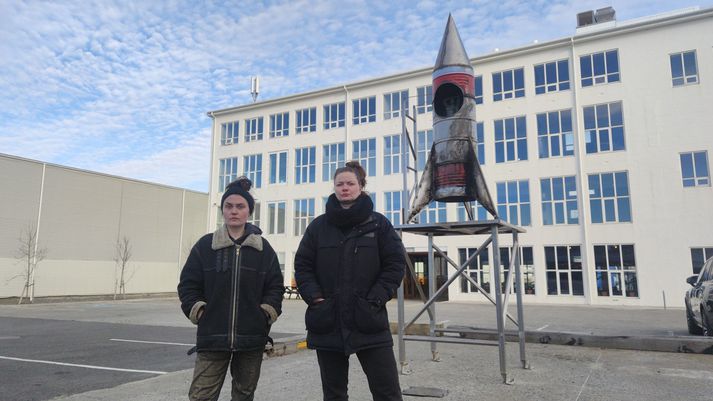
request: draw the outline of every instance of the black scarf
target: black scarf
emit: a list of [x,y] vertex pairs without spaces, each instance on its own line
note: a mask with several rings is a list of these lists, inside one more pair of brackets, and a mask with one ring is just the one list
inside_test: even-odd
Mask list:
[[370,197],[363,193],[355,200],[353,205],[347,209],[343,208],[337,199],[335,194],[330,195],[326,204],[326,218],[329,223],[342,229],[349,229],[365,221],[371,214],[373,210],[373,203]]

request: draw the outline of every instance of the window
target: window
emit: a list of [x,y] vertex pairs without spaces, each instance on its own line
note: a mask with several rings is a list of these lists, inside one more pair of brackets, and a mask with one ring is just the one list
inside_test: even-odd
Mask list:
[[713,247],[707,247],[703,248],[691,248],[692,271],[694,275],[698,275],[706,260],[713,257]]
[[710,180],[707,156],[707,151],[700,151],[696,152],[680,153],[680,159],[683,183],[683,187],[710,186]]
[[352,158],[359,161],[366,171],[367,176],[376,176],[376,138],[371,138],[367,139],[353,141],[353,154]]
[[[486,209],[477,201],[467,202],[467,203],[472,215],[476,221],[481,221],[488,220],[490,216]],[[469,221],[467,212],[465,207],[463,203],[459,202],[457,205],[457,221],[462,222]]]
[[524,69],[521,68],[492,73],[493,83],[493,101],[499,101],[512,98],[525,97],[524,80]]
[[401,145],[400,147],[401,138],[400,134],[384,136],[384,175],[397,174],[401,172]]
[[499,217],[515,225],[529,226],[531,223],[529,185],[528,180],[523,180],[515,181],[509,181],[496,183],[497,193],[497,209]]
[[624,128],[622,106],[621,101],[593,106],[587,106],[583,108],[585,134],[586,150],[587,153],[593,153],[609,151],[625,150]]
[[588,176],[589,180],[589,186],[591,217],[592,223],[615,222],[631,222],[630,198],[628,184],[628,172],[617,172],[613,173],[591,174]]
[[670,58],[672,81],[673,86],[680,86],[688,84],[693,84],[698,82],[697,66],[696,59],[696,54],[695,50],[685,52],[672,54],[671,53]]
[[[522,246],[519,248],[520,252],[521,279],[524,286],[524,294],[535,294],[534,262],[533,259],[533,247]],[[512,248],[510,247],[500,247],[500,260],[501,268],[500,272],[501,276],[501,291],[505,292],[506,290],[505,286],[507,281],[507,277],[511,260]],[[511,292],[513,292],[517,288],[515,278],[513,276]]]
[[542,207],[543,225],[578,224],[578,215],[576,181],[575,176],[564,176],[565,177],[542,178],[541,183]]
[[284,137],[289,135],[289,113],[285,112],[286,113],[281,113],[270,115],[270,129],[269,134],[271,138],[278,137]]
[[228,184],[236,179],[238,175],[238,160],[237,156],[232,158],[222,159],[219,160],[219,176],[218,189],[221,193]]
[[428,224],[442,222],[447,222],[447,214],[446,203],[444,202],[431,201],[419,214],[418,220],[420,224]]
[[256,188],[261,188],[262,170],[262,154],[257,154],[255,155],[248,155],[244,157],[244,174],[252,181]]
[[279,264],[282,276],[285,277],[285,261],[286,257],[285,252],[276,252],[276,254]]
[[433,142],[433,129],[421,131],[417,132],[416,144],[417,152],[417,171],[423,171],[427,162],[429,155]]
[[296,111],[296,134],[314,132],[316,131],[316,107],[312,107]]
[[571,110],[562,110],[537,114],[537,128],[538,136],[539,158],[547,158],[561,156],[572,156],[574,153],[574,143],[573,138]]
[[258,227],[260,227],[260,202],[255,201],[254,206],[253,214],[249,216],[247,222],[252,224]]
[[267,223],[267,234],[285,234],[285,222],[286,202],[282,201],[278,201],[276,202],[268,202],[267,205],[268,210]]
[[269,156],[270,169],[269,176],[269,184],[283,184],[287,182],[287,151],[282,151],[280,152],[270,153]]
[[611,51],[602,52],[586,55],[580,57],[581,81],[582,87],[586,87],[601,84],[616,82],[620,81],[619,65],[618,60],[618,50],[609,50]]
[[324,105],[324,130],[335,128],[344,127],[345,125],[345,104],[343,101],[342,102]]
[[417,114],[424,114],[428,112],[432,112],[432,101],[433,97],[432,92],[432,85],[417,88],[417,109],[416,107]]
[[227,145],[234,144],[238,143],[239,133],[239,122],[237,121],[230,122],[221,124],[221,145]]
[[398,225],[402,223],[401,210],[401,199],[402,193],[399,191],[395,191],[391,192],[385,192],[384,197],[384,215],[391,221],[392,225]]
[[526,127],[526,120],[524,115],[519,117],[510,118],[494,121],[495,141],[495,147],[496,163],[502,163],[507,161],[528,160],[527,148]]
[[568,59],[555,61],[534,66],[535,80],[535,91],[536,95],[546,93],[566,90],[570,89],[569,68]]
[[372,192],[370,193],[368,193],[368,195],[370,198],[372,202],[373,208],[374,212],[375,211],[379,210],[377,209],[376,194]]
[[256,117],[258,118],[248,119],[245,122],[245,142],[255,141],[263,139],[263,117]]
[[353,125],[357,125],[371,122],[375,122],[376,108],[376,103],[375,96],[353,100]]
[[476,125],[475,137],[477,154],[478,161],[480,165],[485,165],[485,155],[484,132],[484,122],[477,122]]
[[400,91],[384,94],[384,120],[399,117],[402,110],[408,112],[408,98],[409,94],[407,89],[402,91]]
[[306,147],[304,148],[299,148],[295,150],[295,184],[310,183],[315,183],[315,174],[316,166],[315,157],[316,147]]
[[303,235],[307,226],[315,217],[315,199],[299,199],[294,201],[294,235],[297,236]]
[[[490,291],[490,269],[488,247],[471,260],[464,272],[474,281],[479,284],[482,289],[489,293]],[[476,252],[477,248],[458,248],[459,258],[459,263],[462,265]],[[464,277],[461,276],[460,280],[462,293],[473,293],[478,292],[477,288]]]
[[638,297],[638,290],[634,249],[634,245],[594,245],[595,270],[598,294],[600,296],[615,296]]
[[474,90],[475,90],[474,95],[476,105],[477,104],[483,104],[483,79],[482,75],[480,75],[475,77]]
[[580,246],[545,246],[545,253],[547,284],[547,295],[568,295],[583,296],[584,294],[581,251]]
[[336,143],[334,144],[323,145],[323,164],[322,168],[323,174],[323,181],[326,182],[332,180],[337,169],[345,165],[345,143]]

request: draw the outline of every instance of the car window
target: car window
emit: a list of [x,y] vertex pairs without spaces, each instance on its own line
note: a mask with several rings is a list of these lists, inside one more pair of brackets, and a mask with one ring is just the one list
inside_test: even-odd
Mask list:
[[707,261],[707,262],[702,271],[701,277],[700,278],[700,282],[709,281],[713,276],[713,258],[712,258]]

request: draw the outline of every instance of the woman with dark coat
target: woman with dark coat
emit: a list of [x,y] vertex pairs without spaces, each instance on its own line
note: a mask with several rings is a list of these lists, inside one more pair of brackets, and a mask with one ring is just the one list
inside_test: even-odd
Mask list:
[[334,192],[327,201],[326,212],[309,223],[295,256],[295,276],[300,294],[308,306],[305,317],[308,348],[316,350],[321,375],[324,400],[347,400],[349,355],[356,354],[366,375],[374,401],[402,400],[387,313],[385,305],[395,294],[404,274],[405,256],[402,241],[387,218],[373,210],[373,204],[369,196],[363,191],[366,184],[365,172],[358,162],[352,161],[336,171],[334,177]]

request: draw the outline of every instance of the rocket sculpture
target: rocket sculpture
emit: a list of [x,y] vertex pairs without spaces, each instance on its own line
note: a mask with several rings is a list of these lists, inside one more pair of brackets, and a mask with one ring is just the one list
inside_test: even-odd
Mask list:
[[449,16],[432,75],[433,81],[433,144],[412,205],[408,221],[410,221],[432,200],[447,202],[463,202],[476,200],[494,216],[497,216],[477,158],[475,135],[476,130],[474,72],[461,40],[453,18]]

